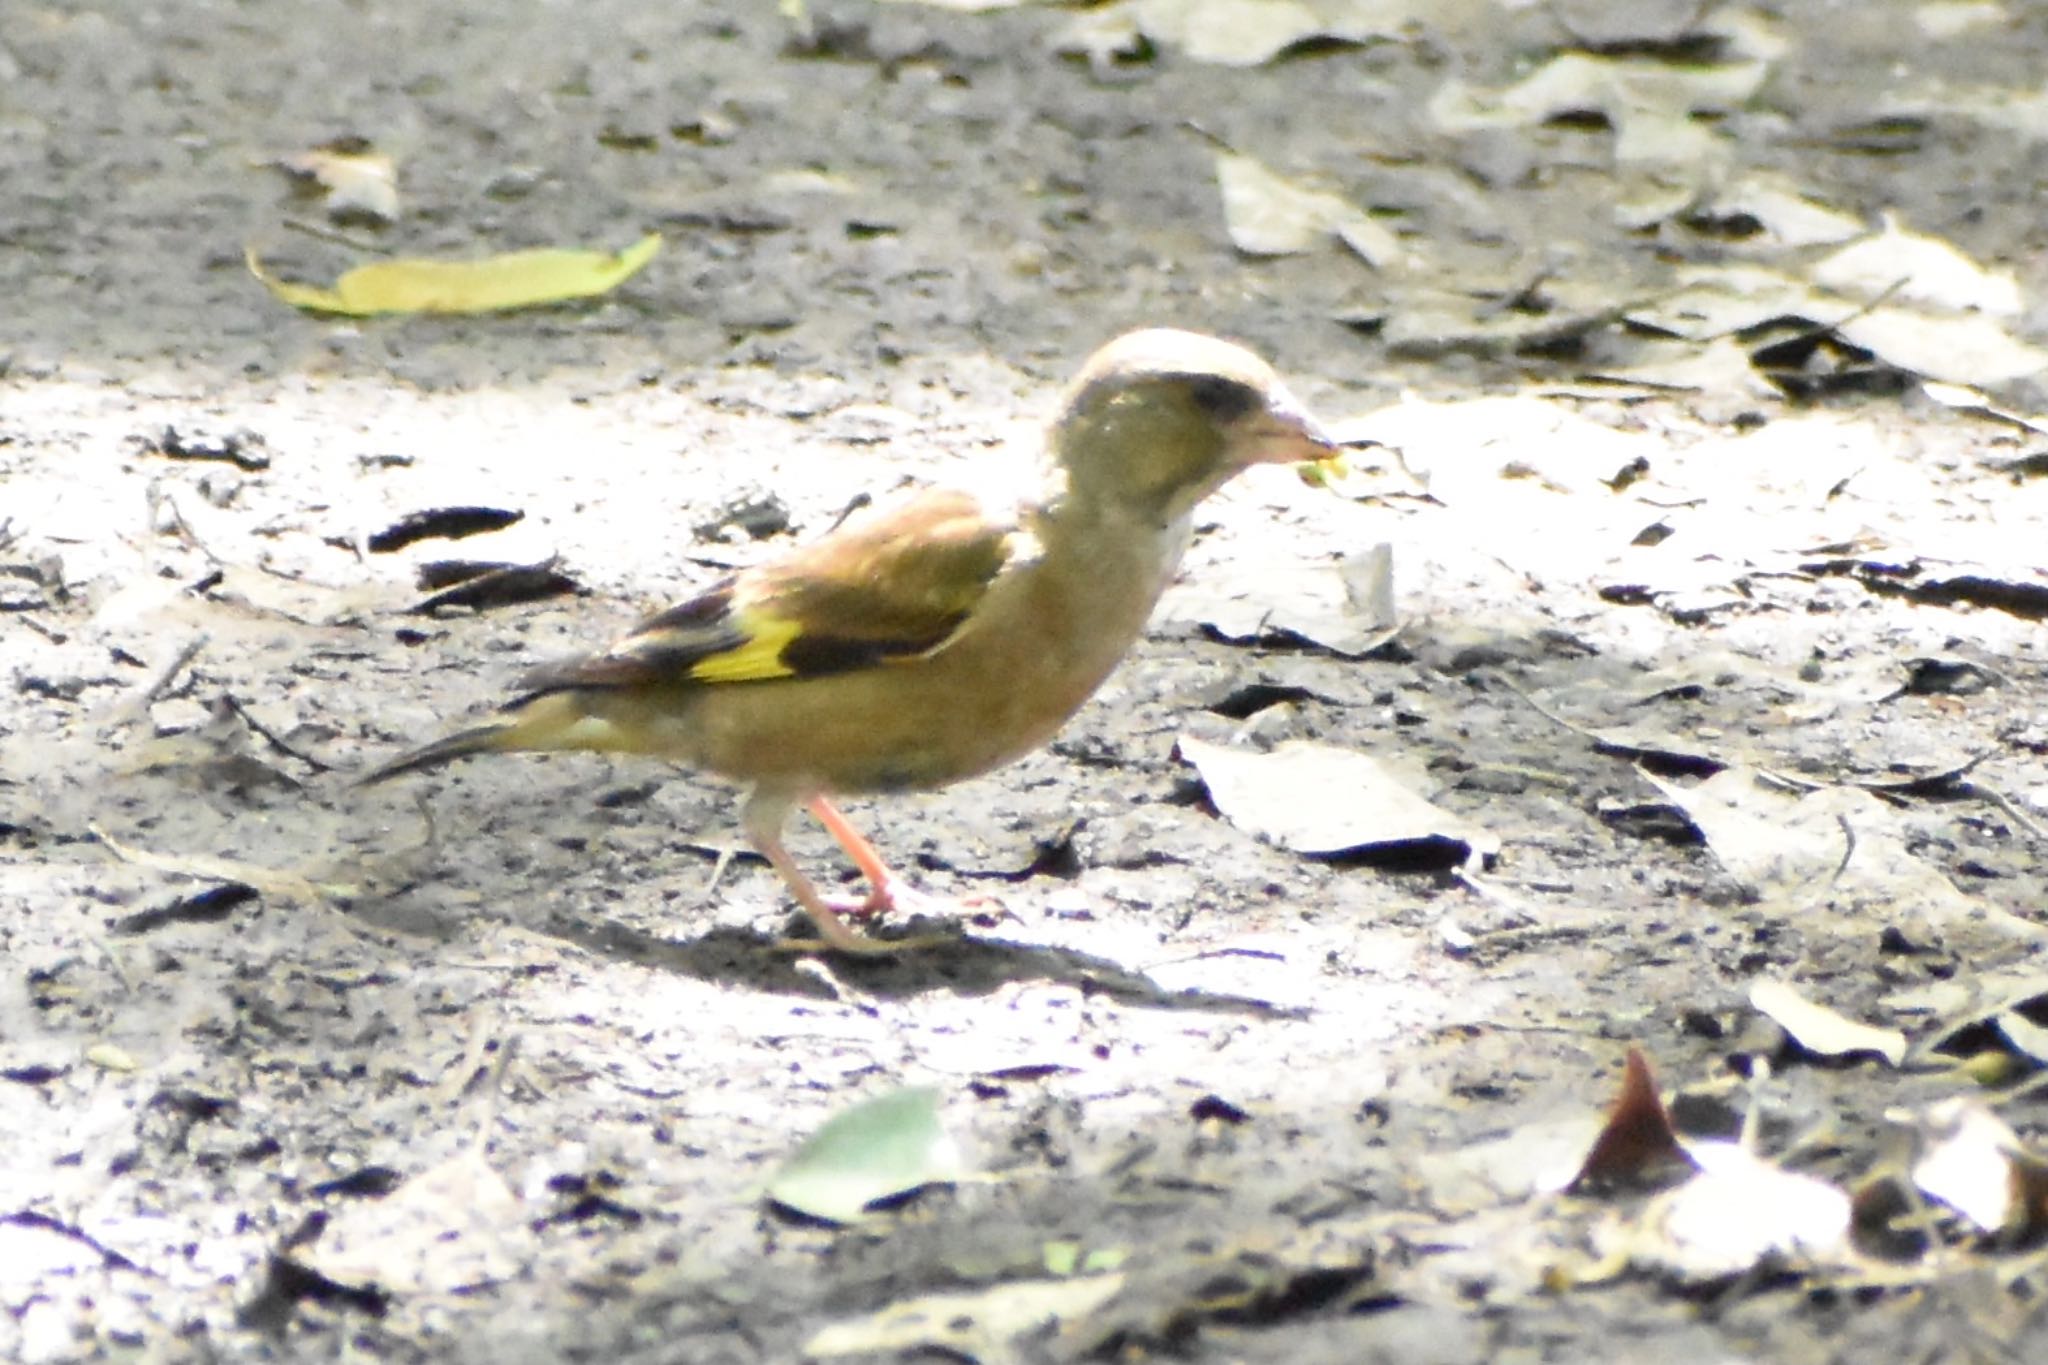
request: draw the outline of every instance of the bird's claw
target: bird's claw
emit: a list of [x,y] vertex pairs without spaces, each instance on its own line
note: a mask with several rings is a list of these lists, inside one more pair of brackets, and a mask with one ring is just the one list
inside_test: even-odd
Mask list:
[[873,886],[866,896],[858,898],[826,897],[825,904],[836,914],[847,919],[865,922],[886,913],[897,912],[934,917],[945,917],[959,912],[962,907],[981,899],[959,900],[921,891],[898,879],[891,877]]

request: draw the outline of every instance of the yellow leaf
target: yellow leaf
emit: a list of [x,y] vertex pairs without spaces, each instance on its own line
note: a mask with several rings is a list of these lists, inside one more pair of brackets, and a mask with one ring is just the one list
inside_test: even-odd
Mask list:
[[512,252],[473,261],[441,261],[413,258],[378,262],[348,271],[329,289],[277,280],[265,273],[252,247],[245,255],[250,272],[275,295],[290,305],[311,311],[359,316],[393,313],[480,313],[554,302],[606,293],[643,268],[659,249],[662,238],[651,233],[624,251],[611,253],[580,249],[547,248]]

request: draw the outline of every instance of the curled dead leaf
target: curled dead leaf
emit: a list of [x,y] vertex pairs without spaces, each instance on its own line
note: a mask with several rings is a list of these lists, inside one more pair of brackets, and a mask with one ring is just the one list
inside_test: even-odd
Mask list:
[[1650,1065],[1640,1049],[1631,1047],[1626,1054],[1622,1084],[1605,1124],[1567,1189],[1575,1194],[1620,1186],[1635,1186],[1661,1178],[1678,1167],[1695,1168],[1672,1125],[1669,1114],[1658,1094]]

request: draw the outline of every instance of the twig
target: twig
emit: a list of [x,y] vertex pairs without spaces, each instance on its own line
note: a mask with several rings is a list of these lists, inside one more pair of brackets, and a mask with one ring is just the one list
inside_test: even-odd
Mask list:
[[123,703],[117,710],[113,718],[116,724],[128,724],[142,717],[151,705],[168,691],[174,679],[194,660],[210,641],[210,636],[202,631],[185,643],[167,664],[156,673],[133,698]]
[[[1800,342],[1816,341],[1837,333],[1840,328],[1874,312],[1912,280],[1909,275],[1897,279],[1865,303],[1834,321],[1820,324],[1775,345],[1787,345]],[[1708,343],[1736,337],[1740,331],[1747,329],[1748,323],[1720,334],[1702,339]]]
[[393,254],[393,248],[377,243],[367,242],[327,226],[301,219],[293,218],[284,220],[283,226],[290,230],[348,247],[369,254],[388,256]]
[[223,693],[221,701],[252,730],[278,751],[307,765],[316,771],[323,772],[333,771],[333,766],[300,751],[283,740],[261,722],[232,694]]
[[1830,878],[1830,885],[1837,884],[1846,872],[1854,856],[1857,841],[1854,826],[1845,814],[1838,814],[1836,820],[1845,840],[1842,855]]
[[359,894],[359,888],[344,884],[317,882],[303,874],[247,862],[204,855],[168,855],[125,844],[94,824],[88,824],[87,830],[121,862],[210,881],[239,882],[256,888],[260,892],[311,905],[326,904],[334,898]]
[[1974,794],[1996,806],[2010,819],[2037,840],[2048,841],[2048,831],[2021,811],[2014,803],[2001,792],[1981,782],[1972,781],[1959,784],[1960,789]]
[[738,854],[738,850],[728,844],[719,846],[716,850],[713,867],[698,897],[698,904],[710,904],[725,873]]
[[1482,676],[1491,681],[1496,681],[1519,698],[1539,715],[1555,724],[1597,744],[1605,744],[1610,742],[1597,731],[1580,725],[1555,712],[1539,702],[1513,680],[1503,674],[1489,673]]
[[154,482],[149,487],[146,494],[153,520],[155,510],[159,507],[168,508],[171,518],[171,527],[191,546],[195,549],[217,570],[226,568],[226,562],[212,551],[198,536],[184,516],[175,498]]

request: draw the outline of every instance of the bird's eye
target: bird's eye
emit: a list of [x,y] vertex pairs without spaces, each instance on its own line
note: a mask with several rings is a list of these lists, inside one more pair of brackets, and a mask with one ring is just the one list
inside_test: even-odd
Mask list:
[[1260,394],[1252,387],[1242,382],[1220,376],[1200,376],[1190,380],[1188,386],[1191,397],[1203,412],[1219,423],[1230,423],[1246,415],[1260,405]]

